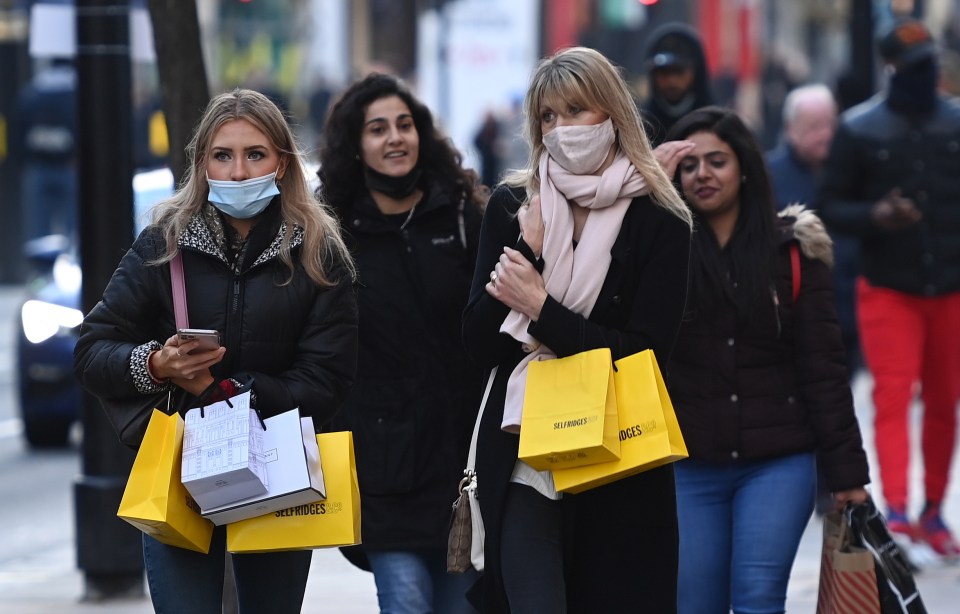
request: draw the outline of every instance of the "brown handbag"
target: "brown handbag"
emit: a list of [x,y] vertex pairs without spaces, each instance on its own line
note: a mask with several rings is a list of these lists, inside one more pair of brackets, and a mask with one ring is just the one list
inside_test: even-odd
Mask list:
[[471,477],[465,477],[460,483],[459,496],[454,502],[448,541],[447,560],[447,571],[451,573],[462,573],[468,570],[471,566],[472,531],[471,514],[469,499],[469,493],[466,487],[470,483]]

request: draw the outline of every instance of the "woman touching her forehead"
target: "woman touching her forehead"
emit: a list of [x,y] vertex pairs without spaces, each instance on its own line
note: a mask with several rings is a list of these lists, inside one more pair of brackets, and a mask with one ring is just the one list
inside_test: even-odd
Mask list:
[[777,218],[768,174],[756,138],[734,111],[706,106],[682,117],[666,137],[691,141],[695,147],[683,157],[676,172],[677,182],[692,209],[696,223],[691,259],[691,290],[670,373],[670,394],[691,457],[676,465],[680,535],[679,611],[683,614],[710,612],[783,612],[791,566],[814,506],[817,454],[838,508],[867,499],[868,468],[848,382],[844,347],[834,306],[829,265],[832,261],[832,243],[819,219],[801,206],[790,206]]

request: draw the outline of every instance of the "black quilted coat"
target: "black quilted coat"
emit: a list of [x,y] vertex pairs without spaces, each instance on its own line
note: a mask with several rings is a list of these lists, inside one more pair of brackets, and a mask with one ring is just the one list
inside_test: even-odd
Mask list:
[[[839,491],[868,484],[868,470],[849,385],[844,347],[834,305],[829,265],[816,255],[829,259],[830,241],[814,214],[792,206],[783,213],[775,295],[764,309],[757,309],[748,320],[737,319],[736,308],[722,309],[713,317],[698,312],[690,303],[673,355],[668,387],[691,458],[724,463],[770,458],[816,450],[830,491]],[[805,247],[800,252],[799,294],[795,303],[792,298],[794,281],[789,245],[798,241]]]
[[[336,269],[331,274],[341,282],[329,287],[321,287],[308,278],[299,263],[303,237],[301,228],[292,229],[292,257],[296,264],[292,280],[284,285],[291,272],[279,259],[279,242],[287,228],[279,217],[279,200],[275,200],[250,234],[244,261],[235,275],[203,217],[196,216],[178,241],[183,258],[190,327],[217,329],[227,350],[224,359],[210,370],[216,378],[252,379],[258,407],[265,418],[299,406],[303,415],[312,416],[317,430],[337,411],[353,379],[356,366],[357,316],[354,288],[349,276]],[[167,404],[165,388],[146,392],[135,383],[136,369],[131,369],[131,353],[153,340],[161,344],[176,331],[173,308],[169,265],[148,264],[164,252],[164,240],[156,227],[147,227],[123,257],[99,302],[84,319],[75,351],[75,373],[85,388],[99,398],[115,426],[128,424],[118,433],[125,444],[136,448],[143,436],[150,408]],[[173,406],[181,411],[197,406],[197,400],[174,387]]]

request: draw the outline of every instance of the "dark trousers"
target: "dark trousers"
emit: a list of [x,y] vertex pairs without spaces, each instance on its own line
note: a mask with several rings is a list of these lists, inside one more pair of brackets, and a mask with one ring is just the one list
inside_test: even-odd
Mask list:
[[[219,614],[222,610],[222,594],[224,581],[226,526],[218,526],[214,531],[209,553],[205,554],[163,544],[147,535],[143,534],[143,553],[152,603],[157,614]],[[232,555],[237,593],[237,601],[240,614],[256,614],[261,612],[294,614],[301,611],[312,555],[312,550]]]
[[568,612],[572,614],[654,612],[658,614],[673,614],[677,609],[678,535],[676,497],[673,466],[667,465],[578,494],[565,494],[561,502],[547,499],[528,486],[508,484],[503,510],[500,546],[500,567],[511,614]]
[[560,614],[567,612],[563,566],[562,529],[562,511],[560,501],[548,499],[529,486],[512,483],[507,488],[503,518],[501,553],[503,582],[510,608],[511,614],[538,614],[546,612]]

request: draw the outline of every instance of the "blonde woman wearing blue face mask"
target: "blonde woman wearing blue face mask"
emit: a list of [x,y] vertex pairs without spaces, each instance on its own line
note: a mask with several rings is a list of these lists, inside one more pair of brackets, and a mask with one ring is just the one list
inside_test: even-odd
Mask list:
[[[182,186],[173,197],[157,206],[152,221],[125,255],[99,303],[84,320],[75,352],[75,374],[111,416],[128,416],[128,423],[117,432],[125,445],[139,447],[152,407],[167,407],[181,411],[251,390],[253,404],[264,419],[297,406],[319,428],[333,416],[351,384],[356,366],[357,322],[353,264],[335,218],[311,194],[290,129],[278,108],[261,93],[239,89],[212,99],[188,148],[189,163]],[[158,612],[221,612],[226,527],[217,527],[208,555],[164,545],[144,535],[144,557],[153,605]],[[309,551],[232,556],[240,611],[300,613],[311,556]],[[196,352],[198,341],[179,343],[172,302],[170,259],[182,255],[190,326],[219,330],[222,348]]]
[[598,51],[574,47],[541,62],[525,98],[526,134],[532,152],[528,168],[514,173],[492,195],[483,220],[478,259],[463,328],[467,351],[484,369],[498,368],[480,424],[476,460],[479,500],[486,529],[484,574],[473,595],[486,612],[675,612],[678,537],[673,468],[663,467],[576,495],[556,493],[550,472],[539,473],[517,458],[526,368],[531,360],[567,356],[591,349],[610,347],[615,360],[651,348],[664,370],[680,324],[685,299],[692,217],[657,160],[673,166],[688,146],[678,143],[655,154],[645,135],[630,93],[615,67]]

